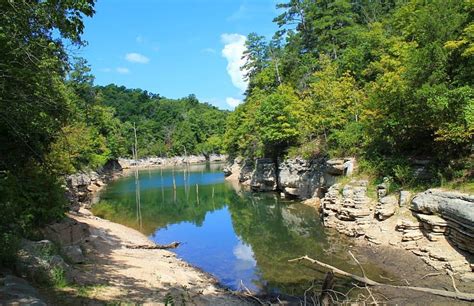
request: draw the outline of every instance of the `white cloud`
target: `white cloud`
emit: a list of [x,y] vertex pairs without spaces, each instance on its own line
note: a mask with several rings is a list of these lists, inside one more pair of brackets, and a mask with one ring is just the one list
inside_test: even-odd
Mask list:
[[230,97],[227,97],[226,99],[226,103],[230,106],[235,108],[236,107],[241,103],[242,103],[242,100]]
[[121,67],[117,67],[116,70],[117,73],[122,74],[128,74],[130,72],[128,68]]
[[225,45],[222,51],[222,56],[226,58],[228,62],[227,67],[227,71],[229,75],[234,86],[241,90],[242,93],[247,89],[248,81],[244,80],[244,76],[247,72],[240,69],[245,63],[245,59],[242,59],[244,51],[246,50],[245,44],[246,38],[244,35],[238,34],[229,34],[225,33],[221,35],[221,40]]
[[243,261],[250,262],[251,266],[255,266],[256,262],[254,258],[254,254],[252,248],[248,245],[239,240],[237,245],[235,247],[234,245],[233,253],[236,258]]
[[150,59],[143,55],[138,53],[128,53],[125,55],[125,59],[130,62],[134,63],[138,63],[145,64],[149,62],[150,60]]
[[106,73],[113,71],[109,68],[101,68],[100,71],[104,72],[108,72]]

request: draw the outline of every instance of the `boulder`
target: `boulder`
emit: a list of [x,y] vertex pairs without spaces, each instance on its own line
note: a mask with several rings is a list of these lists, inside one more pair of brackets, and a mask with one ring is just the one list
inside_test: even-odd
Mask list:
[[123,171],[122,165],[120,164],[119,160],[113,159],[109,160],[105,163],[105,164],[98,172],[103,175],[112,175],[116,173],[119,173]]
[[378,203],[375,209],[375,215],[378,220],[381,221],[385,220],[394,215],[396,211],[396,207],[398,206],[398,200],[394,195],[391,195],[380,198]]
[[367,196],[367,183],[365,180],[357,181],[354,180],[342,187],[339,183],[331,186],[322,201],[321,208],[323,217],[324,225],[328,227],[334,227],[339,232],[351,237],[355,237],[365,235],[367,228],[371,226],[372,203]]
[[432,236],[439,234],[443,234],[458,248],[474,254],[474,196],[458,192],[450,192],[437,189],[431,189],[415,196],[412,201],[411,208],[423,224],[426,232]]
[[339,176],[344,174],[344,170],[345,168],[344,163],[344,159],[331,159],[326,162],[327,168],[326,167],[326,172],[333,175],[337,175]]
[[209,157],[209,161],[212,162],[222,162],[227,160],[227,156],[226,155],[218,154],[211,154]]
[[76,188],[76,189],[80,187],[85,187],[91,184],[91,179],[89,175],[85,173],[76,173],[78,174],[73,174],[68,176],[66,179],[66,181],[68,185],[68,187]]
[[224,166],[223,173],[224,171],[224,176],[227,177],[231,175],[232,175],[232,167],[230,166],[226,166],[225,168]]
[[454,221],[458,222],[467,226],[474,230],[474,195],[470,195],[457,192],[448,192],[436,189],[430,189],[415,196],[412,201],[411,205],[411,209],[415,211],[427,214],[439,214]]
[[73,246],[66,246],[62,248],[62,251],[69,261],[75,264],[83,263],[85,262],[85,258],[80,246],[76,245],[71,245]]
[[70,281],[70,273],[72,269],[68,264],[64,262],[63,258],[57,254],[57,250],[53,243],[47,240],[35,241],[23,240],[20,248],[17,254],[17,260],[15,266],[19,275],[40,283],[51,283],[54,279],[54,271],[58,268],[62,270],[67,280]]
[[84,239],[90,235],[90,233],[88,225],[69,218],[62,219],[62,221],[49,225],[42,229],[42,233],[46,238],[63,246],[68,246],[77,244],[81,243]]
[[377,194],[378,198],[382,198],[386,196],[388,192],[388,189],[386,184],[384,183],[380,183],[382,184],[377,185]]
[[7,275],[2,278],[2,283],[0,286],[0,305],[20,305],[45,306],[47,305],[41,298],[37,290],[33,287],[25,280],[21,278],[11,275]]

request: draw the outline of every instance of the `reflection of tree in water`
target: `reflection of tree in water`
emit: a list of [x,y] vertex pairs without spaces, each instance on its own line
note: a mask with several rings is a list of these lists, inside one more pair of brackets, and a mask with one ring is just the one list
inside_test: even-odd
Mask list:
[[[298,215],[291,212],[287,204],[281,202],[277,197],[260,194],[256,196],[247,193],[242,199],[234,195],[229,201],[229,209],[231,213],[234,229],[244,242],[251,245],[255,258],[258,264],[259,272],[262,280],[255,280],[255,285],[263,290],[273,291],[275,287],[281,289],[288,293],[294,293],[301,288],[301,283],[310,282],[315,276],[313,272],[299,265],[288,264],[287,260],[305,254],[321,254],[322,250],[321,244],[317,243],[315,239],[309,239],[307,234],[315,232],[311,219],[315,218],[315,214]],[[306,234],[302,236],[298,233],[302,231]]]
[[[141,189],[143,225],[142,232],[148,235],[163,227],[187,221],[198,226],[202,225],[208,212],[222,209],[227,205],[231,215],[233,230],[242,242],[233,249],[234,256],[244,261],[247,266],[241,268],[250,268],[257,264],[253,284],[265,292],[283,292],[287,294],[300,295],[316,279],[316,286],[324,278],[324,273],[308,265],[288,263],[288,259],[307,255],[350,272],[358,273],[358,266],[348,257],[348,241],[333,230],[324,229],[314,208],[303,205],[299,203],[282,200],[275,194],[264,193],[258,194],[241,191],[236,192],[229,183],[210,183],[203,180],[196,189],[196,179],[206,179],[204,172],[210,170],[205,168],[197,172],[189,171],[174,171],[174,178],[177,188],[173,187],[172,171],[164,172],[146,173]],[[116,222],[138,229],[136,218],[134,189],[128,190],[128,180],[124,179],[113,184],[107,189],[102,198],[102,202],[94,207],[95,214]],[[337,280],[338,286],[351,287],[350,281]],[[376,268],[370,267],[367,274],[380,273]],[[255,261],[250,260],[253,255]]]
[[[156,188],[149,188],[141,191],[142,227],[141,231],[148,235],[154,233],[157,229],[181,222],[189,222],[201,226],[206,216],[207,212],[217,210],[223,208],[225,204],[225,196],[228,191],[225,184],[200,185],[198,189],[194,186],[186,185],[176,187],[178,188],[157,186]],[[135,194],[129,192],[119,193],[110,192],[104,194],[100,202],[93,207],[94,214],[139,230],[139,226],[136,221],[135,200]],[[181,172],[180,177],[184,176]]]
[[[242,197],[232,193],[228,201],[235,232],[241,237],[243,241],[251,246],[258,265],[260,279],[254,281],[256,286],[267,292],[283,292],[297,295],[302,294],[304,290],[310,286],[313,280],[323,280],[324,273],[302,264],[290,264],[287,260],[306,254],[340,267],[345,267],[352,264],[346,259],[347,247],[345,242],[332,236],[329,242],[315,209],[298,203],[292,203],[280,200],[276,195],[244,193]],[[348,287],[349,283],[340,283]]]

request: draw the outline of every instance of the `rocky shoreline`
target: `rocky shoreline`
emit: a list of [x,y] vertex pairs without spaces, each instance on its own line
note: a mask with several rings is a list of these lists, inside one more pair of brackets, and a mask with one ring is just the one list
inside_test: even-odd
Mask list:
[[[389,193],[387,183],[379,184],[372,197],[368,196],[368,181],[350,178],[357,166],[355,159],[351,158],[327,160],[323,158],[310,161],[299,158],[286,160],[276,165],[271,159],[259,159],[251,161],[238,158],[224,170],[228,179],[237,181],[256,192],[280,192],[282,197],[292,197],[300,199],[305,203],[316,207],[320,213],[324,226],[336,229],[340,233],[369,245],[380,245],[409,251],[418,256],[428,265],[439,271],[450,273],[459,280],[465,282],[474,282],[474,195],[436,189],[432,189],[416,194],[405,190]],[[343,178],[347,183],[336,183]]]
[[[158,249],[136,249],[129,247],[135,245],[154,245],[147,237],[133,229],[93,216],[89,209],[93,203],[94,195],[106,186],[107,182],[122,176],[124,169],[148,167],[161,167],[206,162],[206,159],[189,157],[185,158],[176,157],[157,161],[153,158],[145,159],[132,165],[123,159],[108,162],[105,166],[97,171],[82,172],[70,175],[65,180],[66,196],[69,202],[70,211],[62,221],[44,227],[41,231],[42,240],[36,241],[24,240],[19,251],[16,272],[21,278],[12,275],[10,270],[0,275],[0,304],[27,304],[44,305],[48,303],[85,304],[110,303],[115,301],[141,303],[189,303],[203,305],[243,305],[250,304],[247,298],[239,296],[222,288],[214,277],[194,267],[179,259],[170,251]],[[88,297],[79,296],[76,289],[61,290],[57,288],[38,291],[26,279],[35,284],[50,284],[57,281],[58,273],[62,281],[75,287],[96,288]],[[212,161],[221,161],[226,156],[213,156]]]

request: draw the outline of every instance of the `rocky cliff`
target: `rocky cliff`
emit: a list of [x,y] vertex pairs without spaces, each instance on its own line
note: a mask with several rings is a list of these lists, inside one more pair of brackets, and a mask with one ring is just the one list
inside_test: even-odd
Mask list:
[[280,191],[286,196],[291,196],[306,199],[322,195],[326,189],[336,182],[336,178],[342,176],[351,174],[355,166],[355,160],[351,158],[343,159],[334,159],[328,160],[324,158],[314,159],[310,161],[300,158],[289,159],[279,163],[267,158],[257,159],[254,161],[237,158],[232,165],[229,165],[224,171],[227,176],[237,177],[240,183],[250,186],[253,191],[261,192],[270,191]]
[[344,184],[336,183],[338,177],[351,175],[356,165],[355,160],[350,158],[329,160],[322,158],[309,161],[301,158],[290,159],[276,164],[271,159],[244,160],[239,158],[225,170],[225,174],[258,192],[271,191],[280,191],[282,195],[305,199],[311,203],[320,203],[320,211],[324,225],[335,229],[342,234],[376,244],[390,245],[408,250],[421,257],[426,263],[439,270],[447,269],[459,274],[462,280],[474,280],[474,216],[474,196],[472,195],[433,189],[414,195],[406,190],[388,194],[387,182],[376,186],[375,196],[368,197],[368,180],[354,180]]
[[69,204],[69,209],[73,212],[77,212],[81,205],[87,206],[91,204],[93,194],[105,186],[106,182],[121,174],[123,169],[119,162],[115,160],[110,160],[101,168],[96,171],[84,171],[69,175],[65,178],[66,184],[66,194]]

